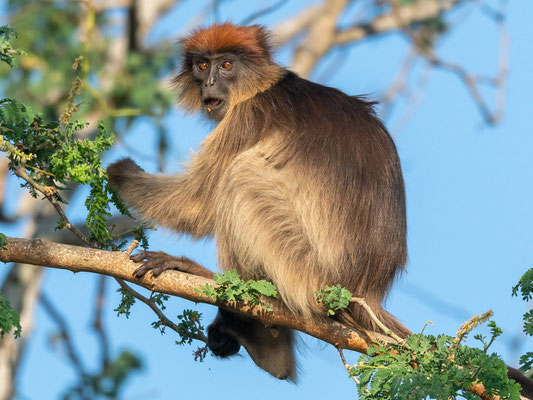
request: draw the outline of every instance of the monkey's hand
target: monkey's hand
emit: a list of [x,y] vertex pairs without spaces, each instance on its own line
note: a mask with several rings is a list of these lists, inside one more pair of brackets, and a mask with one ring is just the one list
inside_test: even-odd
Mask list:
[[149,270],[155,278],[156,277],[166,270],[176,270],[212,279],[214,275],[213,272],[187,258],[172,256],[161,251],[144,251],[129,258],[136,263],[142,262],[143,264],[133,272],[134,277],[139,278],[145,275]]
[[139,173],[143,171],[132,159],[128,158],[124,158],[111,164],[107,167],[107,172],[109,180],[109,184],[112,189],[118,192],[123,185],[129,180],[134,178]]

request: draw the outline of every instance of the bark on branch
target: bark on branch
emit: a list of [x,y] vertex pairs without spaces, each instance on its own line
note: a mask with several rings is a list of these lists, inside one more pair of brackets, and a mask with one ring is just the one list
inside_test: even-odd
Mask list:
[[[140,279],[133,278],[132,273],[137,267],[125,252],[115,252],[55,243],[42,239],[24,239],[8,237],[5,248],[0,250],[0,262],[17,262],[79,272],[90,272],[110,276],[137,284],[150,290],[184,298],[197,303],[204,303],[214,305],[252,317],[261,321],[266,324],[286,326],[308,334],[338,347],[365,353],[367,348],[367,342],[361,333],[354,329],[332,320],[309,322],[296,317],[279,301],[270,298],[264,299],[264,303],[273,308],[269,312],[262,306],[251,306],[246,303],[217,302],[200,294],[196,290],[201,288],[207,283],[214,285],[214,281],[201,277],[175,271],[168,272],[155,279],[150,276],[146,276]],[[382,334],[367,332],[372,339],[391,340]]]

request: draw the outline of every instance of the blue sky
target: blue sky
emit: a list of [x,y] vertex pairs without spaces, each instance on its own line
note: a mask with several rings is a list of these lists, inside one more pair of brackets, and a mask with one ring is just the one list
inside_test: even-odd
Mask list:
[[[427,332],[453,334],[463,321],[473,315],[492,309],[505,334],[493,347],[509,364],[516,365],[519,355],[532,348],[533,342],[521,333],[521,316],[530,306],[511,296],[511,288],[525,270],[533,265],[533,214],[531,203],[533,196],[533,132],[531,127],[533,82],[533,34],[530,28],[533,2],[509,2],[508,26],[511,40],[509,77],[504,120],[495,127],[485,127],[475,106],[457,77],[444,71],[434,71],[415,115],[402,129],[398,129],[405,104],[400,104],[388,124],[397,144],[403,166],[407,192],[409,244],[409,270],[395,283],[386,307],[414,331],[419,331],[429,319],[435,324]],[[356,389],[333,348],[312,338],[303,338],[300,357],[302,371],[298,386],[277,381],[261,371],[244,355],[223,362],[209,357],[202,363],[194,362],[190,353],[197,347],[176,347],[171,331],[163,336],[149,326],[155,316],[142,304],[135,305],[131,318],[117,318],[113,310],[118,303],[115,283],[111,280],[105,320],[110,332],[113,352],[128,348],[141,353],[146,369],[132,378],[124,399],[218,398],[222,399],[321,398],[356,398]],[[337,70],[332,74],[325,59],[311,77],[352,94],[377,94],[390,83],[408,45],[400,35],[388,35],[351,47]],[[50,347],[46,337],[56,329],[42,310],[38,307],[34,335],[24,359],[19,384],[21,399],[54,399],[75,378],[65,359]],[[98,346],[89,328],[97,280],[95,276],[51,270],[45,274],[43,289],[67,316],[81,353],[89,366],[96,364]],[[473,71],[494,72],[498,36],[493,26],[476,11],[466,16],[457,12],[458,28],[443,41],[438,50],[444,58],[461,63]],[[168,170],[174,172],[208,133],[210,128],[196,117],[186,116],[177,110],[165,123],[173,142]],[[152,234],[151,248],[188,256],[207,266],[217,265],[213,241],[194,242],[160,230]],[[153,38],[176,35],[203,2],[185,2],[161,24]],[[240,21],[256,7],[256,2],[234,1],[221,8],[221,20]],[[147,125],[139,122],[132,130],[130,139],[142,153],[149,154],[156,142]],[[183,308],[198,308],[204,315],[206,324],[215,315],[213,308],[173,298],[167,309],[169,316],[178,315]],[[293,1],[276,12],[256,21],[270,26],[311,2]],[[106,155],[106,163],[128,153],[120,148]],[[20,225],[9,229],[0,225],[0,232],[21,236]],[[288,63],[287,52],[282,49],[277,56],[281,63]],[[12,182],[11,207],[16,202],[17,184]],[[137,159],[146,170],[155,171],[155,165]],[[348,354],[350,361],[356,361],[358,354]],[[80,204],[73,204],[73,213],[81,209]]]

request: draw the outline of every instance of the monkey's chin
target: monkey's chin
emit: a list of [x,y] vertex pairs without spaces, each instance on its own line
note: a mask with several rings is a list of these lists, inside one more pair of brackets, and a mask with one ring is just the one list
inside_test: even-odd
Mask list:
[[220,99],[212,99],[212,101],[204,101],[204,110],[206,115],[211,119],[219,121],[223,118],[226,113],[226,104],[224,100]]

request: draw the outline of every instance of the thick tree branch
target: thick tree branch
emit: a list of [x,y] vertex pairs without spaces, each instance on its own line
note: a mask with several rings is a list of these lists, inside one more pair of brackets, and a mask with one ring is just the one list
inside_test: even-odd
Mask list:
[[[303,13],[296,17],[295,21],[302,21],[299,25],[295,26],[292,30],[288,29],[290,20],[278,27],[274,32],[278,44],[286,43],[289,38],[306,29],[308,33],[303,43],[296,49],[291,65],[293,70],[303,76],[308,76],[319,60],[334,47],[345,45],[359,41],[365,38],[394,31],[401,30],[403,26],[392,11],[378,16],[370,22],[358,24],[342,30],[337,29],[338,21],[349,1],[343,0],[326,0],[320,10],[313,10],[307,13]],[[445,0],[431,1],[419,0],[409,4],[403,5],[400,9],[402,21],[409,24],[425,21],[435,17],[452,8],[456,3],[452,0]]]
[[334,45],[343,45],[358,41],[368,36],[372,36],[402,29],[403,23],[410,24],[427,20],[435,17],[452,8],[457,3],[452,0],[445,0],[431,1],[419,0],[412,3],[403,5],[399,8],[402,24],[393,12],[377,16],[371,23],[359,24],[349,28],[337,32]]
[[330,50],[334,43],[336,31],[337,22],[345,8],[349,2],[348,0],[326,0],[320,13],[314,21],[309,27],[307,36],[303,43],[296,49],[291,63],[291,67],[295,72],[304,77],[309,76],[316,63]]
[[[35,265],[44,265],[52,268],[65,269],[75,272],[90,272],[110,276],[137,284],[148,289],[184,298],[199,303],[211,304],[255,318],[268,325],[283,325],[301,331],[338,347],[362,352],[366,351],[367,343],[362,334],[354,329],[332,320],[317,321],[311,322],[296,318],[281,302],[274,299],[264,299],[265,303],[273,309],[272,313],[260,306],[251,306],[246,303],[217,302],[209,298],[204,297],[198,292],[206,283],[214,285],[212,280],[201,277],[174,271],[170,273],[166,273],[155,279],[147,275],[140,279],[133,278],[132,273],[136,267],[126,253],[100,250],[56,243],[41,239],[29,239],[7,238],[6,248],[0,251],[0,262],[19,262]],[[377,333],[367,332],[372,339],[391,341],[388,337]]]
[[[55,243],[42,239],[24,239],[8,237],[5,247],[0,250],[0,262],[16,262],[34,265],[45,265],[52,268],[63,269],[75,272],[90,272],[114,277],[123,285],[126,280],[151,290],[181,297],[199,303],[215,305],[256,319],[268,325],[280,325],[301,331],[333,345],[338,349],[349,349],[364,353],[368,345],[368,339],[364,339],[361,333],[350,327],[329,319],[311,322],[296,318],[279,300],[267,298],[263,299],[266,305],[272,308],[271,312],[260,306],[251,306],[245,302],[218,302],[200,295],[200,289],[206,284],[215,285],[213,280],[176,271],[164,274],[155,279],[146,275],[138,280],[131,275],[137,266],[130,260],[128,252],[109,251]],[[485,400],[494,400],[494,398],[485,394],[483,385],[477,384],[467,389]],[[364,332],[372,339],[391,341],[387,336],[372,332]],[[345,366],[349,365],[343,360]]]

